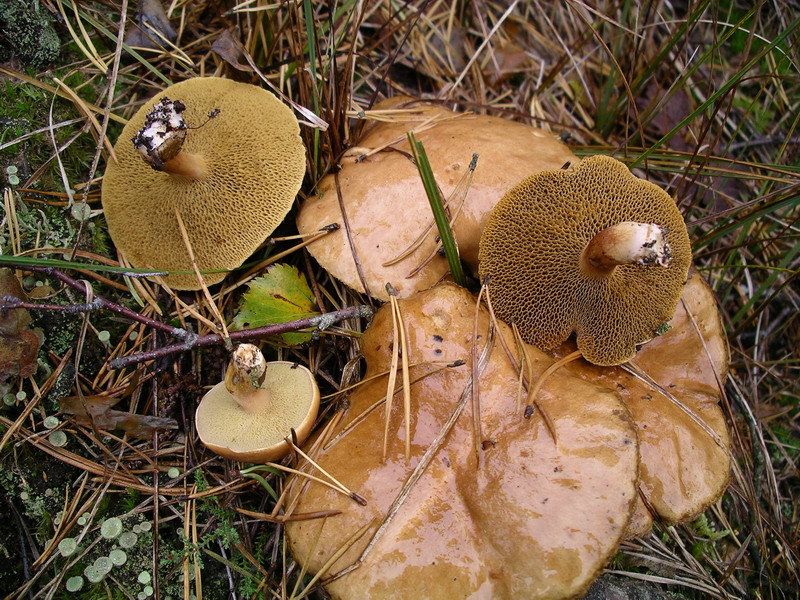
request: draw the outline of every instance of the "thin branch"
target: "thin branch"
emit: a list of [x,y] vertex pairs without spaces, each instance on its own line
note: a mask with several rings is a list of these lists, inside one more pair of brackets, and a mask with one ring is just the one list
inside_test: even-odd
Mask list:
[[[255,340],[301,329],[314,328],[321,331],[342,320],[359,317],[364,318],[370,318],[374,312],[369,306],[359,305],[319,315],[261,327],[230,332],[228,339],[232,342],[242,342]],[[227,339],[217,334],[209,334],[201,336],[196,336],[182,343],[161,347],[154,350],[117,358],[111,360],[107,363],[111,369],[121,369],[136,364],[191,350],[198,348],[225,344]]]
[[[181,328],[172,326],[144,316],[130,309],[124,307],[95,294],[92,302],[87,305],[76,305],[70,309],[64,309],[80,313],[82,307],[92,310],[89,306],[108,310],[179,339],[191,342],[197,335]],[[83,294],[87,293],[85,285],[53,267],[14,264],[9,266],[17,269],[44,274],[56,278],[66,285]],[[45,306],[37,306],[31,308],[48,308]],[[5,263],[0,259],[0,266]]]

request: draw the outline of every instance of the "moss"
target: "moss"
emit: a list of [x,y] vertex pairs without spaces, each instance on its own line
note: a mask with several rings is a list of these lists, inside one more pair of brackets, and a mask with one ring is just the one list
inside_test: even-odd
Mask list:
[[[19,138],[47,125],[51,120],[58,125],[81,116],[72,102],[61,98],[54,99],[37,86],[10,79],[0,81],[0,101],[3,107],[0,123],[0,144],[11,144],[0,151],[0,166],[4,184],[7,180],[5,169],[12,165],[18,168],[17,177],[24,183],[45,163],[49,163],[29,187],[36,189],[63,191],[63,182],[58,161],[51,160],[53,153],[53,135],[57,145],[62,149],[60,156],[65,171],[76,184],[82,182],[88,173],[96,150],[94,138],[87,132],[73,140],[83,125],[82,121],[58,127],[53,131],[45,131],[24,139]],[[53,71],[67,86],[76,91],[85,102],[98,103],[98,90],[87,82],[85,74],[80,71],[64,69]],[[108,133],[110,139],[115,139],[120,126],[112,121]],[[52,104],[52,118],[50,113]]]
[[53,19],[44,7],[38,1],[22,0],[4,0],[0,5],[0,60],[6,61],[12,56],[16,56],[25,66],[35,69],[44,68],[58,58],[60,43],[59,37],[53,25]]

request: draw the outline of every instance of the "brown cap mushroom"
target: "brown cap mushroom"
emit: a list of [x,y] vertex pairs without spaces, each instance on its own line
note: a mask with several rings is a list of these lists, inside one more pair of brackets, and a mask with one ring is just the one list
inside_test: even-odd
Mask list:
[[[728,370],[728,354],[725,333],[712,291],[697,273],[691,273],[668,331],[643,347],[635,357],[632,367],[654,382],[655,386],[618,367],[602,368],[583,363],[574,363],[567,369],[585,380],[617,390],[633,417],[640,445],[640,490],[658,516],[670,524],[692,519],[722,495],[728,483],[730,471],[730,441],[725,419],[719,404],[721,393],[718,382],[725,380]],[[677,405],[674,400],[680,402],[704,424],[708,431]],[[560,352],[569,352],[569,346]]]
[[[282,221],[291,206],[305,173],[305,154],[296,117],[274,95],[258,87],[221,78],[194,78],[171,86],[141,107],[126,125],[115,147],[117,162],[110,161],[103,179],[102,200],[110,235],[116,245],[136,268],[179,271],[166,277],[167,284],[176,289],[200,289],[174,211],[181,213],[200,271],[225,271],[238,267]],[[203,274],[208,285],[222,281],[225,272]],[[137,148],[130,141],[137,137]]]
[[298,442],[304,441],[312,429],[319,407],[319,392],[314,377],[308,369],[295,363],[284,361],[266,362],[259,349],[252,344],[242,344],[235,350],[224,381],[213,387],[202,399],[196,411],[195,423],[198,434],[204,445],[221,456],[245,462],[265,462],[277,460],[288,454],[290,448],[283,438],[291,437],[293,429]]
[[[489,212],[506,191],[524,177],[541,170],[557,169],[578,159],[552,133],[497,117],[455,113],[441,107],[403,99],[393,99],[388,103],[376,106],[376,111],[384,111],[387,119],[368,130],[344,160],[338,179],[355,253],[360,261],[369,294],[386,301],[385,283],[390,281],[401,298],[432,286],[448,274],[447,260],[437,255],[420,271],[409,278],[410,273],[435,251],[437,230],[433,227],[415,251],[396,264],[386,264],[401,255],[433,222],[431,209],[416,167],[410,159],[406,131],[417,128],[416,138],[423,143],[436,179],[445,198],[450,196],[467,170],[473,153],[480,154],[473,178],[453,228],[462,260],[476,269],[480,234]],[[330,175],[320,181],[317,195],[306,199],[299,212],[297,222],[300,233],[311,233],[332,222],[342,224],[339,230],[311,244],[308,250],[328,272],[354,289],[364,291],[344,224],[334,176]]]
[[652,339],[672,316],[691,262],[691,250],[686,226],[672,198],[655,185],[635,177],[623,163],[607,156],[592,156],[565,170],[542,172],[527,178],[507,193],[492,212],[480,241],[480,276],[488,278],[495,310],[502,320],[515,321],[524,340],[544,350],[552,350],[575,332],[578,346],[587,360],[599,365],[621,364],[636,355],[636,346]]
[[[335,599],[396,598],[450,599],[454,598],[531,599],[579,597],[614,554],[627,525],[633,505],[638,457],[634,431],[627,412],[614,392],[558,371],[539,402],[553,420],[558,442],[554,443],[540,415],[524,420],[516,408],[517,375],[500,345],[496,343],[479,378],[483,448],[477,465],[469,401],[440,445],[436,440],[460,403],[469,381],[475,301],[467,291],[448,283],[398,302],[409,339],[409,363],[420,365],[411,370],[413,411],[410,431],[405,431],[401,402],[395,402],[389,419],[390,444],[385,461],[380,458],[384,432],[383,408],[368,410],[386,394],[386,376],[363,383],[350,395],[349,407],[333,429],[322,435],[312,456],[324,470],[368,501],[363,506],[327,487],[300,477],[293,479],[289,505],[296,497],[298,514],[330,509],[343,511],[322,521],[287,522],[287,533],[293,556],[311,572],[318,572],[339,548],[347,548],[322,577],[327,589]],[[367,362],[367,377],[387,371],[392,358],[392,311],[384,305],[362,337],[362,350]],[[531,347],[526,347],[535,371],[542,371],[553,360]],[[489,319],[485,310],[479,311],[478,355],[483,351]],[[326,579],[355,563],[380,528],[380,532],[359,566],[331,582]],[[428,451],[433,453],[404,498],[401,491]],[[514,348],[511,330],[501,323],[497,332]],[[349,549],[345,542],[364,526],[367,530]],[[404,437],[411,437],[411,459],[405,460]],[[462,367],[442,368],[445,361],[466,360]]]

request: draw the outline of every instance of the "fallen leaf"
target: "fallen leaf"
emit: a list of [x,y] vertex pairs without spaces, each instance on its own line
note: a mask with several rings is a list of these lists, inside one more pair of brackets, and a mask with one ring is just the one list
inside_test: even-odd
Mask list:
[[59,400],[61,411],[67,414],[72,414],[76,423],[102,430],[111,430],[120,429],[133,436],[146,439],[150,438],[155,431],[163,429],[177,429],[177,422],[172,419],[132,413],[111,409],[121,399],[97,395],[84,396],[83,400],[77,396],[64,397]]
[[[42,330],[30,328],[31,318],[29,312],[25,309],[16,309],[0,309],[0,393],[5,393],[9,387],[9,382],[12,378],[19,377],[23,378],[32,376],[36,372],[38,351],[43,339]],[[26,300],[27,298],[16,277],[10,269],[0,269],[0,297],[11,297],[21,300]]]
[[[315,307],[314,297],[304,276],[295,268],[289,265],[277,264],[268,268],[266,275],[253,280],[249,285],[249,289],[244,295],[242,304],[233,321],[233,329],[253,328],[295,320],[320,314]],[[311,339],[312,334],[291,332],[279,335],[285,344],[294,345],[305,343]]]
[[238,70],[252,72],[252,68],[241,60],[244,55],[244,48],[238,38],[240,33],[238,26],[232,30],[225,30],[215,39],[211,46],[212,51],[229,64]]
[[133,18],[135,24],[128,27],[125,34],[125,43],[133,47],[139,47],[157,49],[166,45],[159,37],[158,33],[171,42],[177,40],[177,33],[171,24],[159,0],[140,0],[138,8]]

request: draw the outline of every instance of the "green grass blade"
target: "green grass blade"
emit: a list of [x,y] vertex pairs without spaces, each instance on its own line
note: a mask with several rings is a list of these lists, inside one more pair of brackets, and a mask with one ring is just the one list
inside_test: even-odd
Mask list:
[[740,69],[715,92],[708,97],[697,109],[683,119],[660,139],[631,163],[630,168],[634,168],[647,159],[655,150],[659,148],[672,138],[675,134],[689,124],[700,114],[738,85],[764,57],[791,35],[800,27],[800,18],[793,21],[789,26],[766,45],[745,65]]
[[444,206],[443,201],[422,142],[417,140],[412,131],[407,134],[411,149],[412,155],[416,164],[431,207],[451,273],[455,282],[462,287],[466,287],[466,280],[462,268],[458,249]]
[[[78,262],[55,259],[45,259],[22,256],[16,256],[0,254],[0,265],[15,267],[35,266],[40,267],[48,267],[60,269],[80,269],[92,271],[105,272],[120,273],[128,275],[140,275],[144,276],[154,274],[161,274],[165,271],[146,270]],[[69,249],[65,249],[65,253],[69,253]],[[189,274],[192,271],[184,271]]]

